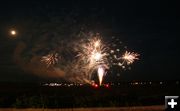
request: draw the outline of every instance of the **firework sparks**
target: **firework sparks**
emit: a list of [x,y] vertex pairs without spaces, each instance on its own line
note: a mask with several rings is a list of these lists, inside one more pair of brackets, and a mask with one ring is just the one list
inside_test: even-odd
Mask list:
[[99,52],[95,52],[97,51],[91,53],[91,57],[90,58],[92,63],[98,62],[101,61],[101,60],[103,56],[104,55]]
[[[77,70],[80,70],[81,68],[81,72],[85,73],[86,76],[83,77],[88,77],[87,80],[91,80],[91,76],[95,70],[97,70],[97,74],[99,81],[99,85],[101,85],[103,80],[103,78],[106,73],[106,69],[110,69],[108,68],[115,65],[122,67],[124,70],[126,67],[126,65],[130,65],[131,64],[136,60],[138,60],[139,53],[131,52],[126,51],[122,56],[119,56],[120,50],[120,48],[114,47],[112,47],[117,49],[109,49],[106,45],[102,43],[101,39],[100,39],[96,37],[92,39],[88,39],[87,41],[83,41],[78,49],[80,49],[78,55],[79,59],[78,63],[80,63],[79,66],[80,69]],[[115,45],[117,44],[112,44]]]
[[80,56],[84,61],[85,59],[88,63],[92,64],[96,64],[104,61],[104,60],[106,56],[107,55],[105,51],[106,51],[106,50],[105,46],[101,43],[100,39],[95,40],[97,39],[95,38],[96,39],[89,40],[89,42],[85,44],[84,43],[81,47],[82,50],[79,51],[81,52],[77,55]]
[[100,46],[101,42],[99,39],[95,41],[94,42],[94,47],[96,48]]
[[50,66],[55,64],[58,63],[58,53],[51,53],[47,55],[42,57],[41,61],[45,63],[47,66],[47,67],[51,67]]
[[122,59],[126,62],[128,63],[126,64],[132,64],[134,61],[140,59],[138,58],[139,54],[138,53],[130,52],[126,51],[124,55],[123,54]]

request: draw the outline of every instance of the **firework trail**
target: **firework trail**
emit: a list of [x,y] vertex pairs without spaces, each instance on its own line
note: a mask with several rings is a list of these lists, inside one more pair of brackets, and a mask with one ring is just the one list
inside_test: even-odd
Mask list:
[[105,69],[104,68],[100,66],[98,69],[98,74],[99,82],[100,86],[101,86],[104,74],[105,74]]

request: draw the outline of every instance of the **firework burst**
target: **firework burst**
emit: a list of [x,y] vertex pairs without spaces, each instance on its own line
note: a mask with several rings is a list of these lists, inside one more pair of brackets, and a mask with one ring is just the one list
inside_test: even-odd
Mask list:
[[85,67],[82,69],[86,69],[84,71],[91,79],[92,72],[97,69],[99,80],[99,81],[101,85],[103,74],[105,73],[101,73],[99,72],[103,72],[104,68],[100,67],[102,66],[103,66],[103,65],[108,63],[107,60],[107,55],[109,55],[105,52],[107,52],[107,47],[102,43],[101,39],[94,37],[96,38],[90,39],[85,43],[84,43],[79,47],[81,47],[78,55],[80,63],[84,62],[83,63],[83,67]]
[[48,67],[49,67],[57,63],[58,63],[58,53],[51,53],[47,55],[46,55],[41,58],[41,62],[45,63],[47,66]]
[[88,40],[88,42],[81,45],[80,48],[81,46],[80,50],[81,49],[78,55],[80,58],[80,60],[85,61],[87,64],[88,62],[89,68],[95,66],[93,65],[97,65],[105,62],[107,58],[106,59],[107,54],[106,52],[107,48],[103,45],[100,39],[95,38],[93,39]]
[[125,61],[128,65],[133,63],[134,61],[140,59],[138,58],[139,54],[134,52],[129,52],[127,51],[123,54],[122,58],[124,61],[124,63]]

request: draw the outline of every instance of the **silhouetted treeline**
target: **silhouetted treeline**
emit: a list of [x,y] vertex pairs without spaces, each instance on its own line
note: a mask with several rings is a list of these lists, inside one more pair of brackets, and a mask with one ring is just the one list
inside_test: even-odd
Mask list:
[[5,107],[26,108],[32,107],[35,108],[63,108],[84,107],[104,107],[125,106],[135,106],[156,105],[160,105],[164,104],[164,96],[167,95],[176,95],[180,94],[179,85],[168,85],[170,86],[165,85],[143,86],[139,85],[133,86],[112,86],[108,88],[103,87],[95,88],[91,86],[87,86],[59,87],[50,87],[46,86],[30,85],[21,84],[14,86],[10,87],[10,85],[7,85],[7,87],[2,87],[1,85],[0,96],[0,107],[7,108]]

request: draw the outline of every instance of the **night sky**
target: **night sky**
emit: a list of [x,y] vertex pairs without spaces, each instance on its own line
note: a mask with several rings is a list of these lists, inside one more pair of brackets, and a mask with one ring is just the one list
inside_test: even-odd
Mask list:
[[[179,39],[177,36],[177,30],[176,28],[179,23],[177,16],[176,4],[166,0],[162,2],[154,1],[134,1],[136,0],[129,1],[129,0],[121,2],[109,1],[110,2],[100,1],[87,1],[83,0],[79,1],[72,0],[67,2],[59,0],[60,1],[37,1],[33,0],[28,2],[26,1],[23,2],[19,0],[20,1],[9,1],[0,3],[0,75],[0,81],[23,81],[27,82],[48,80],[55,79],[53,78],[46,78],[31,74],[32,73],[24,71],[14,62],[13,57],[14,51],[17,45],[21,41],[26,41],[26,43],[30,44],[27,39],[30,32],[38,32],[40,28],[35,29],[33,25],[43,24],[47,24],[51,21],[54,22],[57,18],[64,19],[62,23],[66,29],[73,27],[74,28],[69,31],[63,33],[67,34],[82,28],[81,26],[85,27],[86,32],[88,30],[92,31],[97,32],[103,35],[104,39],[109,40],[113,35],[124,43],[130,50],[138,52],[141,56],[140,55],[140,60],[131,65],[131,70],[120,71],[120,76],[118,76],[116,71],[112,74],[107,75],[106,79],[110,81],[133,80],[175,80],[180,79],[179,66],[179,52],[178,43]],[[14,39],[9,33],[10,29],[15,29],[18,33]],[[77,25],[71,24],[67,21],[75,20]],[[54,27],[58,27],[57,25],[53,25],[47,29],[54,30]],[[38,33],[34,41],[39,38]],[[66,39],[65,37],[61,39]]]

